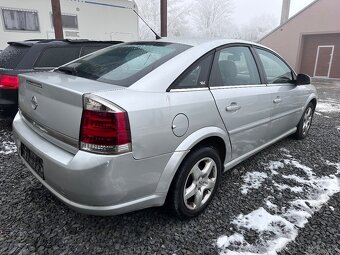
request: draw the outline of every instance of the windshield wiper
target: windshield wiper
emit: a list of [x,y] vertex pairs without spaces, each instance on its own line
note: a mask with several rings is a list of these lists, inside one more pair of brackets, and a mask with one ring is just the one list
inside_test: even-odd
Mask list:
[[57,67],[56,71],[62,72],[67,74],[77,76],[77,72],[78,73],[75,68],[75,67],[66,66],[62,66],[58,68]]

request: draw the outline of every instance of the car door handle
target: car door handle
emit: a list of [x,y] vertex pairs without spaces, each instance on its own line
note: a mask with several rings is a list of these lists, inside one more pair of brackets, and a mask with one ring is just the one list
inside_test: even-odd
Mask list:
[[273,103],[277,104],[282,102],[282,99],[278,97],[277,98],[273,100]]
[[236,111],[241,109],[241,106],[237,105],[237,103],[230,103],[232,104],[226,107],[226,111]]

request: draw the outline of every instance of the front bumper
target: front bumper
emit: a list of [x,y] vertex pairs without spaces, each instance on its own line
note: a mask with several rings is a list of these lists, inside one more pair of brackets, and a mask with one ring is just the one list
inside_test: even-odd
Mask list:
[[171,156],[171,154],[140,160],[134,160],[132,153],[112,156],[101,155],[85,152],[80,150],[73,154],[55,145],[32,130],[24,121],[18,112],[13,123],[14,136],[17,142],[19,155],[20,155],[20,144],[23,143],[32,151],[43,160],[44,176],[44,180],[36,174],[34,170],[22,159],[28,168],[43,185],[62,201],[73,209],[84,213],[98,215],[113,215],[155,206],[161,206],[164,202],[166,197],[166,193],[156,193],[156,189],[160,178]]

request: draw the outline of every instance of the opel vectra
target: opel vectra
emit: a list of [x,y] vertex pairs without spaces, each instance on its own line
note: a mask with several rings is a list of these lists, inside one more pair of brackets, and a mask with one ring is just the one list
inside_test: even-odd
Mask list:
[[298,139],[304,139],[309,131],[317,101],[316,89],[310,83],[310,77],[304,74],[297,75],[289,65],[278,54],[263,46],[244,41],[216,40],[203,42],[162,40],[157,41],[133,42],[110,47],[86,56],[46,73],[21,74],[19,93],[19,111],[14,120],[13,127],[20,156],[27,167],[42,184],[64,203],[81,212],[100,215],[113,215],[155,206],[162,206],[166,201],[180,218],[188,218],[196,216],[208,206],[217,190],[222,173],[259,151],[285,137],[293,135]]

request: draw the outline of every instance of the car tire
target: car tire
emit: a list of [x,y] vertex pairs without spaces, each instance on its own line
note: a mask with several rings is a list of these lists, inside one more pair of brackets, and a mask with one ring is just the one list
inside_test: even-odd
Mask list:
[[309,103],[305,110],[297,127],[297,130],[294,136],[297,140],[301,140],[305,139],[309,132],[312,122],[315,109],[315,107],[313,103]]
[[210,203],[214,196],[218,187],[221,176],[222,163],[219,155],[216,149],[212,147],[202,147],[191,152],[185,159],[180,166],[176,175],[175,176],[171,186],[169,204],[176,215],[181,219],[187,219],[195,217],[204,211]]

